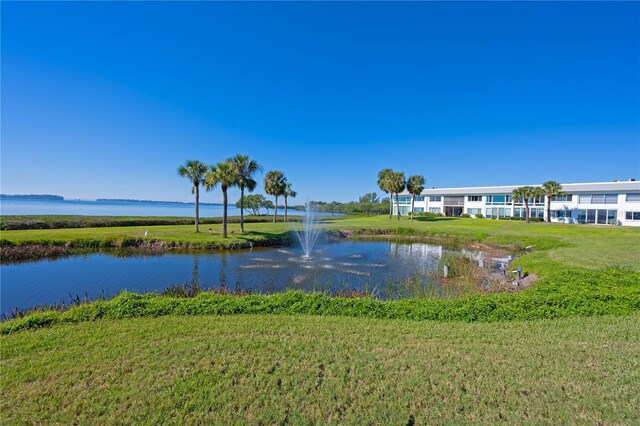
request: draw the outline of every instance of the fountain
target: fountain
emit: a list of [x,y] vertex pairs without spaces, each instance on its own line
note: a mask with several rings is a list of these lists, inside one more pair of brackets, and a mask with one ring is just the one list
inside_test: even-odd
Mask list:
[[307,202],[306,211],[302,223],[301,229],[295,231],[298,239],[299,240],[303,250],[303,259],[307,260],[311,258],[311,253],[316,242],[320,234],[320,230],[316,223],[315,214],[311,209],[311,203]]

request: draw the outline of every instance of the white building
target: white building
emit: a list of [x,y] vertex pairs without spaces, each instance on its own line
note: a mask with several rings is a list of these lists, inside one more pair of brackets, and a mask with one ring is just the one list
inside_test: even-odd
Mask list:
[[[562,189],[568,195],[551,198],[551,221],[556,222],[640,226],[640,182],[633,180],[608,182],[562,184]],[[525,208],[522,200],[513,200],[511,194],[513,190],[526,185],[426,189],[415,199],[414,212],[424,212],[441,213],[447,216],[459,216],[464,213],[474,217],[478,214],[488,218],[515,217],[525,217]],[[530,217],[546,219],[546,196],[529,201]],[[399,195],[399,204],[394,198],[394,214],[399,207],[401,215],[407,215],[411,207],[411,195],[406,191]]]

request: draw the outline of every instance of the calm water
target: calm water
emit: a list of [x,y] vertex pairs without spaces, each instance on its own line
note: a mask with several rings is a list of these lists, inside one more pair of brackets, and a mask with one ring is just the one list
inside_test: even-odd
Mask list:
[[[420,243],[406,244],[387,242],[370,242],[349,241],[316,244],[310,261],[303,260],[301,247],[261,249],[245,251],[185,254],[143,255],[120,257],[114,254],[98,253],[19,264],[6,264],[1,266],[1,312],[6,313],[15,308],[29,308],[37,305],[67,302],[76,295],[94,298],[101,295],[114,296],[123,290],[142,292],[160,291],[173,284],[182,284],[197,279],[202,287],[218,287],[222,285],[230,289],[249,291],[255,293],[271,293],[291,289],[334,291],[346,289],[359,289],[369,291],[380,297],[398,297],[387,293],[389,283],[401,283],[416,277],[427,279],[428,272],[432,272],[443,254],[454,253],[477,257],[483,254],[476,252],[455,252],[442,247]],[[451,296],[447,288],[431,281],[434,296]]]
[[[170,203],[159,203],[119,201],[46,200],[33,200],[1,198],[0,203],[0,214],[5,215],[81,215],[104,216],[193,216],[195,208],[193,203],[180,204]],[[223,205],[204,205],[200,204],[200,217],[221,217],[223,213]],[[228,206],[228,215],[239,215],[240,211],[234,206]],[[290,209],[288,213],[292,215],[304,214],[304,212]],[[245,209],[245,214],[250,213]],[[261,213],[266,212],[262,208]],[[273,210],[269,210],[272,215]],[[281,214],[281,208],[278,213]]]

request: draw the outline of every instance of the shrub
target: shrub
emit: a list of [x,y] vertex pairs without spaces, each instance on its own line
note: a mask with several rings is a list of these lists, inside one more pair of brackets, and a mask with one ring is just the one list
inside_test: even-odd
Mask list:
[[[343,297],[335,297],[322,293],[304,293],[300,291],[291,291],[267,295],[233,295],[202,292],[192,297],[168,297],[153,293],[144,294],[122,293],[110,301],[100,301],[84,304],[60,311],[51,310],[31,313],[24,317],[0,322],[0,334],[7,334],[21,330],[48,326],[61,323],[72,323],[103,318],[123,318],[168,315],[221,315],[266,313],[277,314],[342,315],[356,317],[459,321],[471,322],[553,318],[598,315],[623,315],[640,311],[640,273],[622,269],[612,268],[601,271],[572,269],[552,272],[532,287],[519,293],[510,294],[504,293],[470,296],[458,299],[406,299],[387,301],[347,294]],[[464,265],[460,264],[461,272],[464,273]]]
[[464,213],[459,216],[462,218],[469,218],[472,216],[468,215],[470,214]]
[[481,213],[477,213],[476,212],[475,217],[480,219],[483,218],[483,214]]

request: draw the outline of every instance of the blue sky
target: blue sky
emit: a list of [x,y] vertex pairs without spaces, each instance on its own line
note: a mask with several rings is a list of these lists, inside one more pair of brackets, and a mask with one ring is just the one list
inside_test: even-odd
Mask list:
[[[423,3],[252,3],[2,2],[1,185],[2,193],[54,193],[70,198],[130,198],[191,201],[189,184],[175,174],[179,163],[192,158],[214,163],[241,151],[258,160],[266,170],[282,169],[299,193],[299,198],[346,201],[376,190],[376,173],[385,166],[426,177],[428,187],[537,183],[549,179],[571,182],[640,178],[640,3],[515,2],[479,3],[447,2]],[[204,201],[221,201],[218,191],[203,196]]]

